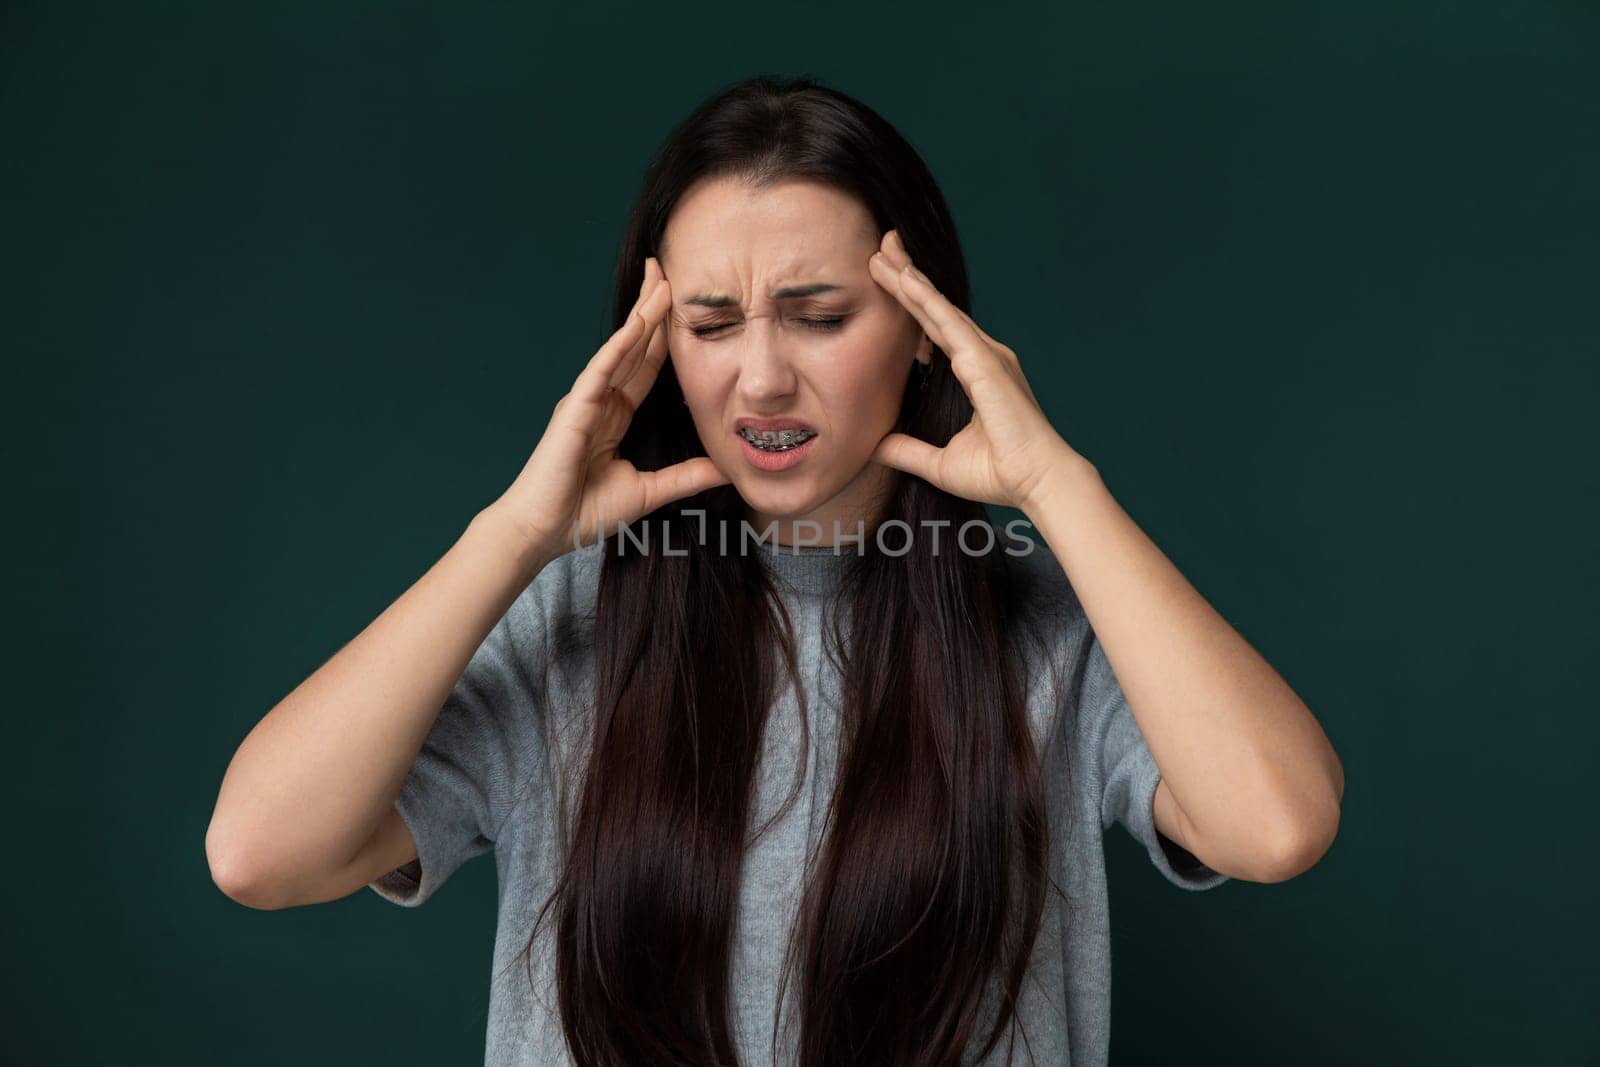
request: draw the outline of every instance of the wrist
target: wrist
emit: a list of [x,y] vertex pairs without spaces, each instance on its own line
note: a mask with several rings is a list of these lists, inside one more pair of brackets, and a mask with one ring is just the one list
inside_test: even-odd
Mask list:
[[1059,444],[1046,468],[1046,474],[1038,480],[1028,498],[1018,507],[1037,525],[1047,511],[1060,500],[1102,485],[1097,468],[1063,440]]
[[485,550],[513,562],[524,584],[531,582],[544,567],[558,555],[541,535],[525,527],[496,505],[491,504],[475,515],[468,525],[467,537],[482,544]]

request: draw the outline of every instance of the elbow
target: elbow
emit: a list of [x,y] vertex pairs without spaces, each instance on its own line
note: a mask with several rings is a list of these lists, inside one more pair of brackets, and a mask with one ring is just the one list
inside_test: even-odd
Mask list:
[[224,895],[235,902],[257,910],[277,910],[288,905],[269,891],[255,864],[246,851],[224,833],[219,831],[214,818],[205,837],[205,849],[208,867],[213,882]]
[[1280,828],[1271,838],[1275,845],[1266,856],[1263,882],[1273,883],[1287,881],[1307,872],[1327,854],[1337,835],[1344,792],[1344,775],[1342,763],[1329,748],[1326,788],[1313,791],[1309,800],[1302,797],[1281,806],[1286,813],[1277,821]]
[[1315,819],[1303,819],[1296,822],[1291,830],[1278,835],[1278,846],[1272,852],[1263,877],[1257,880],[1268,883],[1278,883],[1288,881],[1308,871],[1322,859],[1330,849],[1337,834],[1340,812],[1336,799],[1326,815]]

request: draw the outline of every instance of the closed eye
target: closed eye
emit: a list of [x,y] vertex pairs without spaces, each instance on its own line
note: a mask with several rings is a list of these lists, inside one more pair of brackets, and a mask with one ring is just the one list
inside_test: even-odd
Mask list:
[[[844,316],[832,317],[801,317],[797,320],[806,324],[809,328],[825,332],[837,331],[845,320]],[[708,337],[734,324],[728,323],[709,326],[691,327],[691,332],[697,337]]]

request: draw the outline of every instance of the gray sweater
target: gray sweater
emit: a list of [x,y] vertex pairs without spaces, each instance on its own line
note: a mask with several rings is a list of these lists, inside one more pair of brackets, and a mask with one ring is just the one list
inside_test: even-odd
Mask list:
[[[395,802],[419,849],[418,859],[370,884],[383,898],[408,907],[427,901],[465,860],[493,850],[499,872],[499,900],[486,1040],[486,1067],[570,1064],[559,1023],[548,917],[533,954],[538,988],[529,988],[526,956],[516,960],[559,870],[554,822],[561,793],[583,769],[588,740],[583,716],[592,698],[593,619],[601,546],[570,551],[546,567],[516,600],[473,656],[442,709]],[[1108,903],[1102,832],[1118,821],[1140,842],[1157,870],[1178,888],[1207,890],[1227,880],[1157,834],[1151,805],[1160,772],[1065,574],[1042,541],[1028,555],[1005,556],[1026,590],[1022,603],[1047,621],[1051,662],[1028,662],[1029,712],[1047,774],[1053,878],[1075,903],[1070,914],[1051,891],[1023,990],[1011,1059],[1005,1034],[985,1064],[1103,1065],[1109,1057],[1111,963]],[[753,549],[769,562],[794,621],[812,740],[801,796],[747,854],[733,961],[733,1015],[742,1064],[769,1064],[778,972],[802,887],[801,874],[827,812],[837,748],[837,671],[822,649],[822,612],[845,560],[830,549]],[[788,685],[772,710],[757,787],[755,824],[760,826],[781,805],[799,772],[799,705]],[[1063,672],[1064,706],[1051,706],[1049,671]],[[792,980],[783,1018],[794,1014]]]

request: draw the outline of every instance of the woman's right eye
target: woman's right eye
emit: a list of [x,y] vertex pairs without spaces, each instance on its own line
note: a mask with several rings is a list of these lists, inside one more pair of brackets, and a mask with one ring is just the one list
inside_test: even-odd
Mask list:
[[[831,332],[839,330],[845,319],[843,315],[836,316],[800,317],[797,321],[805,323],[808,328],[822,332]],[[707,326],[690,327],[691,332],[697,337],[707,337],[734,324],[724,323]]]

